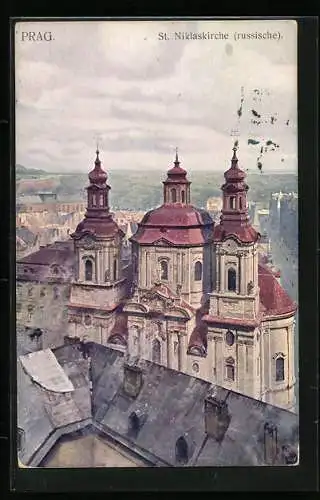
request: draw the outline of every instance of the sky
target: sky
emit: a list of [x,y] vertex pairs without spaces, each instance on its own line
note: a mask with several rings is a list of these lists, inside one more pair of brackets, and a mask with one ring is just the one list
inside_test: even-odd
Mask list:
[[[294,20],[238,21],[159,21],[121,21],[18,22],[15,30],[16,162],[28,168],[39,168],[52,172],[87,172],[93,165],[97,140],[104,168],[108,170],[165,170],[172,164],[177,146],[182,165],[189,171],[205,170],[220,171],[229,166],[234,139],[239,139],[239,162],[242,168],[255,172],[261,144],[267,140],[275,142],[280,147],[263,155],[263,167],[265,171],[285,170],[295,172],[297,167],[297,28]],[[174,33],[228,33],[228,39],[196,40],[174,39]],[[281,33],[280,39],[234,39],[235,33],[267,33]],[[44,32],[51,32],[52,41],[28,40],[27,32],[33,32],[41,38]],[[262,116],[259,125],[252,123],[252,109]],[[258,145],[248,145],[248,137],[259,141]],[[159,40],[159,33],[167,33],[168,40]],[[242,113],[240,119],[237,113],[241,103],[243,96]],[[271,116],[277,117],[271,125]]]

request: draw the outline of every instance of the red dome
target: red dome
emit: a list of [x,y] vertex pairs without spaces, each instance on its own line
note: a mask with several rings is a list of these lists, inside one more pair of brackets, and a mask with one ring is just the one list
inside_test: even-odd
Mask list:
[[99,151],[97,150],[96,152],[97,156],[95,161],[95,165],[94,169],[90,172],[88,176],[91,184],[102,185],[106,183],[108,177],[106,172],[102,169],[101,164],[101,162],[99,158]]
[[183,206],[176,204],[166,204],[148,212],[143,218],[136,233],[132,238],[132,240],[142,244],[152,244],[159,240],[164,240],[171,244],[184,245],[193,245],[206,243],[211,240],[214,222],[207,212],[189,205]]
[[238,159],[236,155],[236,148],[234,148],[234,153],[231,162],[231,166],[224,174],[224,176],[227,182],[230,183],[234,182],[235,183],[240,182],[244,180],[246,176],[245,172],[239,168],[238,163]]
[[167,176],[175,176],[177,175],[182,176],[186,176],[187,172],[183,168],[179,166],[179,163],[175,162],[175,166],[168,170],[167,174],[169,175]]

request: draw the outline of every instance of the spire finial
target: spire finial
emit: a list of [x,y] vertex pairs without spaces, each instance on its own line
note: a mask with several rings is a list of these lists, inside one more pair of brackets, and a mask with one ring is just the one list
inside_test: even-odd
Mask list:
[[97,139],[96,146],[96,158],[95,163],[100,163],[99,152],[100,154],[99,149],[99,144]]
[[234,161],[238,161],[238,159],[236,153],[238,149],[238,141],[237,139],[234,143],[234,145],[232,149],[233,149],[233,155],[232,160]]
[[175,162],[175,163],[179,163],[178,154],[178,147],[176,147]]

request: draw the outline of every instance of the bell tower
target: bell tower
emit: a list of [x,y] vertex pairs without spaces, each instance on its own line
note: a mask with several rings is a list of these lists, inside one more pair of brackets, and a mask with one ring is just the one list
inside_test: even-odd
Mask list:
[[191,182],[187,178],[187,171],[180,167],[180,162],[178,158],[178,150],[176,147],[176,154],[174,163],[174,167],[168,170],[167,175],[167,179],[163,183],[164,205],[172,205],[175,207],[182,207],[186,206],[190,204],[190,188]]
[[222,187],[223,197],[223,206],[219,224],[214,229],[215,253],[214,257],[216,270],[210,302],[210,314],[214,316],[255,319],[259,312],[258,262],[257,241],[260,235],[252,226],[249,219],[248,210],[247,193],[249,188],[245,181],[246,173],[238,167],[237,149],[236,144],[233,149],[233,155],[230,168],[224,173],[225,181]]
[[89,185],[87,189],[87,210],[84,218],[78,225],[75,232],[71,236],[74,241],[74,246],[76,257],[75,279],[72,285],[69,306],[69,319],[72,335],[80,337],[85,336],[97,342],[105,343],[108,338],[108,334],[113,323],[113,316],[125,295],[125,280],[122,274],[121,253],[122,242],[124,234],[113,219],[109,207],[109,195],[110,187],[107,183],[107,173],[103,170],[99,156],[99,150],[97,150],[94,167],[89,174]]

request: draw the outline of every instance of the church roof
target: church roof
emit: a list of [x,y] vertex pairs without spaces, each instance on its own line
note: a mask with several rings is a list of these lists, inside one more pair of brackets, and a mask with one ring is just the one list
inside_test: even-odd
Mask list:
[[212,230],[214,223],[210,215],[205,210],[197,208],[191,205],[184,206],[165,204],[146,213],[142,220],[138,225],[138,229],[131,239],[141,244],[153,244],[158,242],[162,242],[166,245],[202,245],[212,240]]
[[272,272],[272,270],[261,264],[258,265],[258,274],[260,293],[260,301],[262,313],[266,317],[281,316],[287,314],[291,314],[295,312],[297,308],[297,304],[293,301],[283,287],[279,283],[276,278],[276,273]]

